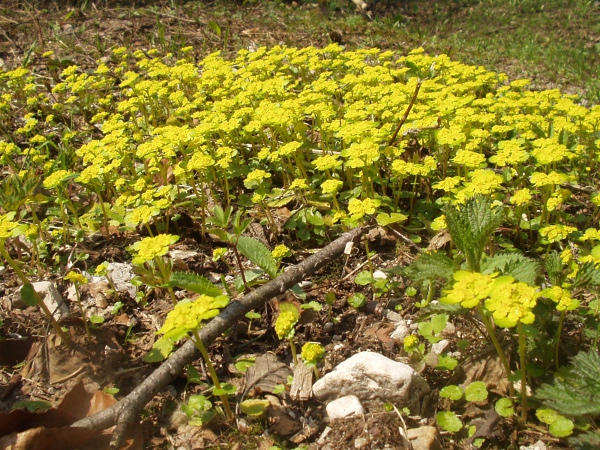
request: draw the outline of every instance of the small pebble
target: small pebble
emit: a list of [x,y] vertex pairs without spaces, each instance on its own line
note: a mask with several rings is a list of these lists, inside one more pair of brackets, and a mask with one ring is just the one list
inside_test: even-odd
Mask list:
[[324,332],[327,333],[331,332],[333,328],[334,324],[332,322],[328,322],[324,324],[323,329]]

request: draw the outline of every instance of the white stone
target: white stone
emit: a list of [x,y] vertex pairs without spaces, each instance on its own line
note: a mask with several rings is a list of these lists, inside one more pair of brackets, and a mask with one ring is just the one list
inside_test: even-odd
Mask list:
[[359,399],[353,395],[348,395],[332,401],[326,407],[326,412],[329,420],[341,419],[355,415],[359,416],[364,414],[364,409]]
[[538,440],[534,445],[528,446],[520,446],[519,449],[522,450],[547,450],[547,445],[546,447],[545,443],[540,440]]
[[394,361],[378,353],[372,352],[361,352],[336,366],[333,371],[324,376],[313,385],[313,392],[316,398],[321,401],[334,399],[349,395],[354,395],[367,407],[386,402],[390,402],[400,408],[408,407],[412,412],[416,413],[420,412],[422,397],[431,390],[426,381],[416,371],[406,364]]
[[108,272],[116,288],[120,292],[126,292],[131,298],[135,299],[137,290],[136,287],[131,284],[131,279],[135,276],[131,264],[110,262],[108,266]]
[[32,283],[33,288],[40,296],[46,306],[56,319],[59,320],[60,318],[69,314],[69,309],[64,300],[56,288],[53,282],[47,281],[41,281]]
[[405,321],[401,321],[399,322],[398,322],[395,329],[390,335],[391,338],[399,340],[401,342],[403,342],[405,338],[411,334],[411,331],[409,327]]
[[432,344],[431,349],[431,353],[438,354],[436,355],[441,355],[446,348],[447,348],[450,343],[448,340],[444,339],[434,344]]

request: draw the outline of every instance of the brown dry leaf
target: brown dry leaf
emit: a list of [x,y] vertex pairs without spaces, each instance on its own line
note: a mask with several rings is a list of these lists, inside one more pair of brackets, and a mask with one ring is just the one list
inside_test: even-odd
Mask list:
[[467,385],[475,381],[483,381],[487,386],[489,391],[503,396],[507,395],[510,386],[510,382],[506,377],[503,366],[496,352],[492,347],[468,358],[465,362],[460,365],[460,370],[455,371],[455,375],[451,379],[451,384],[462,384]]
[[[100,391],[93,393],[88,393],[80,381],[70,392],[65,395],[58,408],[39,413],[35,413],[22,410],[16,410],[6,414],[0,414],[0,448],[14,450],[52,450],[59,449],[100,450],[107,448],[112,434],[112,429],[101,433],[86,429],[68,427],[71,423],[100,411],[116,403],[113,397]],[[135,427],[123,448],[131,450],[142,449],[141,427]]]
[[391,337],[392,332],[395,330],[396,326],[391,323],[378,323],[371,326],[364,332],[365,336],[371,336],[377,338],[381,342],[385,349],[391,351],[397,343],[395,339]]
[[288,375],[292,374],[291,369],[286,365],[278,360],[278,359],[273,353],[266,353],[256,358],[255,364],[247,369],[245,376],[245,387],[243,398],[252,390],[262,392],[272,393],[274,388],[279,384],[286,384]]

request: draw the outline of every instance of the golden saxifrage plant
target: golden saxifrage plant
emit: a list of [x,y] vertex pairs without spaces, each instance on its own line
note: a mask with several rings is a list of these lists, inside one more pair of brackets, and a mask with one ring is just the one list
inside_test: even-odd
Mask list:
[[[595,187],[600,151],[600,106],[585,107],[557,90],[529,91],[528,80],[507,81],[507,76],[414,49],[406,55],[375,49],[347,51],[335,43],[320,49],[280,47],[242,50],[229,60],[214,52],[196,63],[188,47],[177,54],[117,48],[91,68],[68,66],[49,92],[37,71],[26,67],[0,72],[0,211],[5,229],[1,239],[3,260],[17,272],[24,285],[41,271],[57,271],[62,253],[54,251],[100,232],[109,240],[117,231],[140,237],[131,249],[140,279],[147,285],[166,289],[175,305],[174,288],[191,284],[186,276],[174,275],[166,254],[176,239],[178,219],[186,214],[198,223],[203,236],[214,230],[229,248],[217,252],[215,259],[230,249],[246,257],[259,247],[240,232],[251,216],[268,227],[275,240],[286,234],[292,243],[311,240],[320,243],[347,228],[372,218],[380,224],[423,236],[448,228],[456,252],[420,260],[421,268],[444,267],[443,271],[421,270],[417,284],[425,294],[420,305],[430,305],[436,298],[473,312],[482,321],[509,375],[518,367],[522,386],[532,381],[528,350],[543,355],[535,360],[547,371],[565,362],[560,338],[565,322],[581,313],[587,338],[596,346],[600,332],[593,287],[600,284],[596,267],[600,260],[600,195]],[[498,329],[516,330],[520,364],[510,364],[496,336]],[[254,256],[263,273],[272,278],[279,272],[279,259],[261,247]],[[533,338],[544,317],[559,327],[552,339]],[[285,207],[291,212],[282,224],[275,219],[276,210]],[[521,413],[527,419],[527,393],[522,387]],[[42,57],[55,66],[61,55],[47,54]],[[252,281],[242,279],[238,291],[252,287]],[[239,229],[231,233],[229,219],[236,218]],[[282,328],[281,338],[291,338]]]

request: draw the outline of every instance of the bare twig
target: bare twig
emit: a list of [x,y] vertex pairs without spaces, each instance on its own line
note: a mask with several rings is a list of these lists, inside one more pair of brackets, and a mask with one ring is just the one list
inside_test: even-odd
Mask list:
[[408,106],[395,131],[393,135],[388,144],[389,147],[393,145],[400,130],[404,123],[405,123],[416,100],[421,87],[422,81],[418,80],[415,90]]
[[[249,293],[237,301],[231,303],[216,317],[200,330],[199,336],[206,347],[234,324],[238,319],[251,310],[259,307],[275,296],[282,294],[304,278],[337,259],[342,254],[347,243],[355,240],[362,235],[365,229],[361,227],[347,232],[315,254],[287,270],[279,277]],[[125,436],[125,432],[136,420],[140,411],[163,387],[167,385],[180,374],[185,366],[198,357],[198,353],[193,342],[189,340],[176,351],[157,369],[126,397],[111,407],[76,422],[71,426],[100,431],[117,424],[110,448],[119,448]]]

